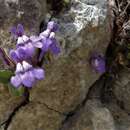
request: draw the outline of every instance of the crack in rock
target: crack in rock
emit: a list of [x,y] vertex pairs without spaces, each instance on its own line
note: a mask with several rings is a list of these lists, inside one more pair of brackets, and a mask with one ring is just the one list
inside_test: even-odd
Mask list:
[[36,102],[39,104],[43,104],[46,108],[59,114],[60,115],[67,116],[67,114],[61,112],[52,108],[45,103],[41,102],[43,103],[39,102]]
[[60,129],[58,130],[63,130],[65,125],[78,113],[81,109],[82,108],[84,107],[88,99],[96,99],[94,98],[98,99],[96,98],[101,98],[101,91],[104,86],[106,83],[105,83],[107,80],[107,78],[105,74],[103,74],[90,88],[87,94],[86,95],[86,96],[82,102],[78,105],[77,106],[75,109],[67,113],[67,114],[61,125]]
[[25,92],[22,98],[21,99],[21,100],[17,105],[9,116],[7,120],[1,123],[0,126],[0,127],[4,126],[3,127],[4,130],[8,130],[9,125],[11,124],[12,120],[16,114],[21,108],[29,103],[29,92],[26,88],[25,91]]

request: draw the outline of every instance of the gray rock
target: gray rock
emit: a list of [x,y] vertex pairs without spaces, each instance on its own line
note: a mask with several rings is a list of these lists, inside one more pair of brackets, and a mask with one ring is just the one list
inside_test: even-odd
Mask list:
[[124,108],[126,112],[130,113],[130,86],[129,88],[130,84],[130,70],[128,69],[123,69],[119,74],[119,75],[113,86],[113,91],[117,99],[118,100],[122,103],[122,107]]
[[45,105],[33,102],[30,102],[32,103],[28,103],[30,104],[24,107],[18,112],[17,113],[15,117],[13,119],[10,126],[9,126],[8,130],[58,130],[60,126],[62,121],[64,118],[64,116],[59,114],[52,110],[49,110]]
[[21,97],[17,97],[13,96],[10,94],[9,93],[6,87],[1,84],[0,85],[0,93],[1,91],[0,98],[0,127],[1,129],[1,124],[5,123],[5,121],[7,121],[9,117],[14,110],[22,100],[22,98]]
[[33,34],[34,33],[38,33],[39,29],[39,26],[41,22],[45,17],[46,13],[46,1],[44,0],[38,0],[40,1],[34,0],[25,0],[27,1],[21,0],[0,0],[0,34],[0,45],[4,46],[5,48],[9,47],[7,48],[11,47],[12,44],[10,39],[9,30],[12,26],[17,26],[18,23],[22,23],[25,28],[26,32]]
[[[45,68],[46,72],[46,76],[45,80],[31,90],[31,99],[36,101],[45,103],[49,106],[61,112],[68,112],[72,110],[85,98],[86,94],[93,83],[99,78],[100,74],[94,72],[90,66],[89,61],[92,52],[96,52],[95,51],[103,53],[105,52],[110,38],[107,22],[107,7],[104,3],[104,7],[101,2],[97,3],[102,6],[92,5],[88,5],[84,2],[76,0],[74,1],[70,10],[60,15],[56,20],[59,22],[60,28],[58,35],[62,49],[62,53],[59,59],[58,59]],[[106,0],[104,0],[105,4]]]
[[[72,4],[71,9],[63,14],[60,15],[58,19],[55,19],[60,23],[60,27],[59,36],[63,43],[63,47],[65,51],[65,54],[71,52],[71,50],[72,50],[82,45],[86,45],[89,48],[96,46],[99,42],[99,41],[103,43],[104,43],[104,47],[107,46],[108,41],[110,37],[109,38],[110,33],[108,32],[107,15],[107,1],[105,0],[99,1],[95,0],[91,1],[87,0],[72,0]],[[98,35],[96,35],[94,33],[98,31],[102,33]],[[102,35],[104,37],[99,37]]]
[[95,99],[91,99],[93,100],[88,100],[85,106],[86,107],[82,107],[79,112],[74,115],[71,119],[70,121],[65,124],[64,125],[62,129],[63,130],[115,130],[115,127],[113,118],[109,110],[101,104],[99,100]]
[[112,102],[110,103],[109,103],[106,105],[104,106],[108,108],[112,115],[114,119],[116,130],[129,130],[130,128],[130,117],[127,112],[126,112],[117,105],[116,103]]

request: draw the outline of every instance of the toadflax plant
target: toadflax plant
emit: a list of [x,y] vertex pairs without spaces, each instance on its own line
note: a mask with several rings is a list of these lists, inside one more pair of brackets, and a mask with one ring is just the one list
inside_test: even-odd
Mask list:
[[17,27],[12,27],[10,31],[14,39],[16,39],[16,44],[15,48],[10,50],[9,53],[9,55],[7,55],[3,48],[0,47],[0,57],[3,62],[8,68],[8,70],[1,70],[0,73],[0,81],[6,85],[6,86],[10,86],[8,88],[19,95],[23,94],[21,90],[22,89],[23,91],[23,88],[31,88],[38,82],[36,81],[43,80],[45,77],[45,71],[43,67],[43,60],[45,59],[45,55],[49,53],[53,54],[54,55],[58,55],[60,52],[59,44],[55,37],[55,33],[58,29],[58,25],[54,21],[50,21],[47,26],[47,29],[39,34],[38,36],[29,36],[25,35],[24,29],[22,25],[20,24],[19,23]]

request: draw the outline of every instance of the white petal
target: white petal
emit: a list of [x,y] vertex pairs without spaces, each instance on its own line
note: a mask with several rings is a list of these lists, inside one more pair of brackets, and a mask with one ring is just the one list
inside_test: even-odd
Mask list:
[[49,38],[55,38],[55,33],[53,32],[51,32]]
[[25,61],[22,62],[23,66],[25,72],[26,71],[30,69],[31,67],[32,69],[32,65],[31,65]]
[[24,71],[23,67],[21,63],[17,63],[16,69],[15,73],[19,73]]
[[48,29],[43,32],[39,34],[41,35],[39,36],[44,37],[48,37],[50,33],[50,30]]
[[30,38],[25,35],[22,36],[24,42],[27,42],[29,39]]
[[17,44],[21,44],[24,43],[23,38],[22,37],[18,37]]

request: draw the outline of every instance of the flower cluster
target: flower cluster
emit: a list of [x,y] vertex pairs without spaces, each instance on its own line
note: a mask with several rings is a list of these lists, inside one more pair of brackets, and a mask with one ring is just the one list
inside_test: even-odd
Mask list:
[[[58,26],[54,21],[50,21],[47,26],[47,29],[39,34],[39,36],[30,36],[30,37],[24,34],[24,30],[22,25],[20,24],[18,24],[17,28],[15,27],[14,26],[11,30],[11,32],[14,38],[18,39],[17,40],[16,48],[11,50],[10,51],[10,56],[12,60],[16,63],[16,67],[15,76],[12,76],[11,79],[11,84],[15,87],[17,88],[22,85],[26,87],[32,87],[35,83],[37,80],[41,80],[44,79],[45,75],[44,74],[44,69],[39,66],[38,65],[38,64],[42,59],[44,56],[48,51],[53,54],[55,55],[59,54],[60,50],[58,43],[55,37],[55,32],[57,31],[58,27]],[[40,53],[39,54],[35,53],[39,50]],[[34,61],[35,58],[35,63]]]

